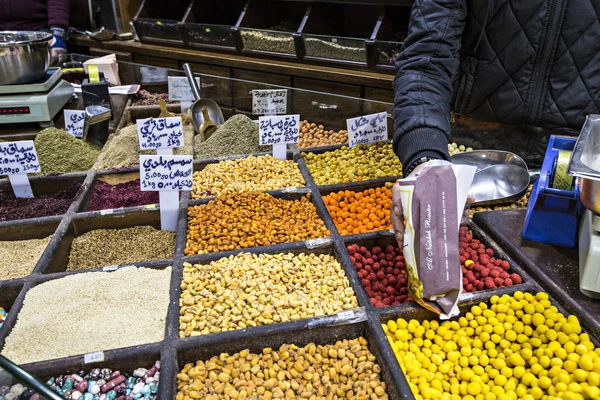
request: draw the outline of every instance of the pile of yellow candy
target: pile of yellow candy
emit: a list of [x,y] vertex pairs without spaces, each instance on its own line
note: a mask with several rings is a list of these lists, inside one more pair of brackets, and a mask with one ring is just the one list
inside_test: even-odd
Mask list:
[[577,317],[571,315],[567,318],[550,302],[547,294],[541,292],[536,294],[517,292],[513,295],[493,296],[490,301],[491,307],[484,303],[474,306],[465,315],[454,321],[443,321],[391,320],[382,326],[417,399],[526,400],[542,399],[547,400],[600,399],[600,348],[595,348],[588,334],[583,333]]

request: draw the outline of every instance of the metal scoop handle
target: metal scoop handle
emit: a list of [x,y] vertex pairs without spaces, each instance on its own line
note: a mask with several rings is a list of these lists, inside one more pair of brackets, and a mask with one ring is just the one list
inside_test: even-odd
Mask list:
[[43,397],[52,400],[64,400],[64,398],[33,376],[5,357],[0,354],[0,367],[4,369],[20,381],[36,391]]
[[200,90],[194,77],[189,64],[185,63],[183,66],[183,68],[189,83],[193,94],[195,99],[195,100],[199,100],[201,98],[200,95]]

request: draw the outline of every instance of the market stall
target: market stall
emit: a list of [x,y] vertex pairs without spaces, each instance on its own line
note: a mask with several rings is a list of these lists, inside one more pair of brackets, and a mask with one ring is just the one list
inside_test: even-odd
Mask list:
[[[185,78],[182,71],[121,62],[118,66],[120,86],[141,85],[141,91],[126,97],[125,109],[112,108],[115,129],[101,146],[77,138],[57,126],[41,129],[32,137],[42,170],[29,180],[34,198],[16,198],[8,178],[0,182],[0,262],[1,352],[69,399],[99,400],[328,398],[350,399],[453,398],[491,393],[497,398],[541,397],[549,389],[597,399],[600,382],[599,302],[577,295],[577,253],[549,247],[536,254],[530,242],[517,242],[531,189],[511,204],[489,205],[484,208],[520,208],[524,211],[488,211],[463,220],[459,236],[463,279],[459,305],[461,316],[445,323],[410,299],[406,263],[390,227],[391,186],[401,175],[402,168],[387,136],[374,144],[350,146],[346,119],[383,111],[383,123],[391,133],[391,104],[259,82],[199,74],[201,96],[215,99],[223,111],[225,122],[204,139],[182,109],[189,98],[173,99],[173,80]],[[173,154],[192,158],[191,190],[180,191],[168,205],[176,214],[175,229],[161,229],[165,204],[157,191],[142,191],[144,176],[140,158],[155,152],[140,149],[138,121],[181,117],[181,141]],[[299,114],[298,139],[283,149],[283,157],[273,157],[273,146],[260,144],[254,93],[263,90],[285,93],[285,114]],[[489,148],[517,150],[531,167],[540,166],[546,149],[511,141],[489,144],[485,138],[507,127],[471,126],[458,116],[448,151],[458,153]],[[35,393],[5,376],[0,376],[0,399],[34,399]],[[261,27],[247,20],[239,28],[252,32]],[[12,122],[9,131],[18,134],[21,124]],[[559,284],[566,264],[569,280]],[[71,62],[88,61],[89,57],[72,56]],[[549,141],[548,132],[539,132],[539,138]],[[68,103],[82,112],[83,104]],[[197,16],[194,25],[207,23]],[[161,111],[160,101],[170,101]]]

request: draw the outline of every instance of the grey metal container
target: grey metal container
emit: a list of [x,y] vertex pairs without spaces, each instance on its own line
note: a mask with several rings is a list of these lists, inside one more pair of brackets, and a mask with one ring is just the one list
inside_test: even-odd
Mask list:
[[49,41],[52,39],[52,34],[44,32],[24,31],[0,31],[0,85],[6,85],[30,83],[42,79],[46,74],[49,65],[50,47]]

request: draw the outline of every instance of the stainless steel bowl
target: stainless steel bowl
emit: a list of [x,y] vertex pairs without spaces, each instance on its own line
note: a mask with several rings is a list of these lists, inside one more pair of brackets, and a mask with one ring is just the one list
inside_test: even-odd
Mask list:
[[44,32],[26,31],[0,31],[0,85],[6,85],[30,83],[37,81],[43,78],[47,72],[50,54],[50,44],[49,42],[52,38],[52,34]]
[[584,206],[597,214],[600,214],[600,115],[592,115],[587,116],[586,120],[575,145],[570,161],[567,174],[580,178],[580,198]]
[[600,181],[588,178],[581,177],[580,198],[584,207],[590,210],[599,215],[600,215]]

